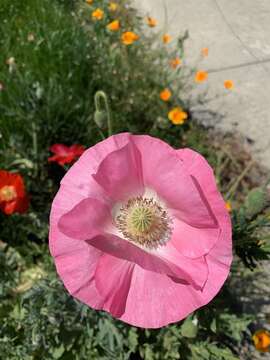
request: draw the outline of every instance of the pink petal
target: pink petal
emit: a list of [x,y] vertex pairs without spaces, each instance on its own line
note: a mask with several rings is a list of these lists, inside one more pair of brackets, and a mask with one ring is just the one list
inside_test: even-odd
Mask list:
[[97,263],[102,253],[85,242],[71,239],[58,230],[58,222],[60,217],[82,199],[81,195],[71,192],[62,185],[53,202],[50,218],[50,229],[49,240],[50,250],[55,259],[56,268],[59,275],[63,281],[69,293],[90,306],[97,309],[103,309],[103,300],[95,286],[94,275]]
[[108,154],[127,145],[130,140],[130,134],[124,133],[118,135],[112,136],[107,139],[84,151],[82,155],[75,164],[71,167],[62,180],[60,184],[66,185],[72,191],[77,192],[81,194],[85,197],[92,197],[97,198],[100,196],[104,199],[105,194],[103,189],[93,179],[91,175],[96,173],[100,163],[103,161]]
[[195,180],[199,184],[205,195],[208,201],[211,205],[211,207],[217,219],[220,215],[228,217],[227,215],[220,206],[220,202],[223,202],[225,208],[225,203],[220,193],[217,188],[216,183],[215,176],[213,170],[206,160],[198,153],[190,149],[182,149],[177,151],[179,158],[183,161],[183,165],[186,170]]
[[72,238],[83,240],[90,239],[98,235],[103,233],[107,222],[110,221],[110,210],[106,204],[96,199],[92,198],[87,198],[78,203],[75,207],[61,217],[58,224],[60,231]]
[[215,218],[205,197],[202,196],[202,192],[199,186],[187,172],[183,164],[176,151],[160,140],[146,136],[133,136],[133,140],[140,151],[142,155],[142,163],[144,184],[148,187],[154,189],[157,193],[167,204],[172,209],[175,216],[179,217],[179,219],[195,227],[202,228],[217,227],[217,223]]
[[90,244],[99,250],[106,253],[138,264],[146,269],[167,274],[176,279],[190,283],[199,288],[203,287],[207,278],[208,271],[207,266],[203,257],[199,258],[194,261],[188,259],[180,253],[176,245],[172,241],[156,250],[152,250],[148,252],[128,241],[111,234],[104,234],[106,228],[110,218],[109,207],[104,203],[96,199],[88,198],[81,201],[68,212],[61,217],[58,224],[60,231],[67,236],[74,239],[85,240]]
[[106,192],[110,198],[116,201],[123,201],[129,198],[129,197],[139,195],[143,193],[143,186],[141,168],[141,156],[134,144],[131,141],[122,148],[111,153],[102,161],[98,168],[97,173],[92,176],[96,181]]
[[125,312],[120,319],[134,326],[145,328],[159,328],[174,322],[182,320],[196,309],[201,306],[203,302],[201,298],[202,292],[194,289],[193,287],[181,284],[175,282],[167,276],[156,273],[150,271],[146,271],[138,266],[135,266],[130,286],[125,308]]
[[208,276],[208,268],[204,257],[191,260],[181,254],[173,247],[169,244],[159,249],[148,252],[128,241],[111,234],[104,234],[91,239],[86,242],[97,249],[105,253],[124,260],[137,264],[143,268],[155,272],[166,274],[170,276],[177,281],[191,284],[197,288],[203,288]]
[[210,302],[220,289],[228,275],[229,267],[216,263],[214,266],[210,261],[209,277],[203,290],[197,290],[192,286],[175,282],[167,276],[142,269],[141,267],[136,265],[133,271],[131,282],[125,308],[125,312],[120,319],[134,326],[145,328],[159,328],[175,322],[181,321],[196,310]]
[[113,316],[118,317],[122,316],[125,311],[126,302],[130,286],[133,271],[135,264],[129,262],[124,260],[121,260],[112,256],[104,254],[100,259],[96,268],[95,277],[95,281],[96,287],[104,300],[104,309],[111,313]]
[[226,267],[230,266],[232,259],[232,230],[230,217],[225,207],[225,202],[217,188],[212,168],[204,158],[198,153],[190,149],[183,149],[178,151],[179,156],[182,160],[187,171],[194,176],[204,190],[205,195],[211,204],[212,211],[214,212],[219,224],[221,231],[220,237],[214,247],[206,258],[219,263],[223,263]]
[[[217,294],[220,290],[228,276],[232,259],[231,232],[228,216],[227,221],[222,224],[222,233],[213,249],[206,257],[209,271],[206,284],[201,291],[193,287],[185,284],[178,283],[169,277],[155,272],[147,271],[136,265],[134,269],[128,295],[126,302],[125,312],[119,319],[134,326],[145,328],[159,328],[182,320],[199,308],[209,303]],[[216,210],[224,208],[222,203],[216,203]]]
[[[166,245],[156,250],[152,250],[152,254],[156,256],[160,259],[169,263],[172,268],[172,264],[173,265],[181,269],[182,272],[184,272],[184,276],[182,279],[186,280],[188,284],[192,285],[197,289],[203,289],[207,280],[208,276],[208,268],[206,260],[204,256],[198,257],[192,260],[182,255],[174,245],[172,241],[169,241]],[[171,276],[176,281],[182,277],[179,277]]]
[[206,284],[202,290],[198,290],[191,286],[175,282],[170,278],[164,275],[142,269],[140,266],[135,266],[127,300],[125,312],[120,319],[132,325],[147,328],[159,328],[175,322],[180,321],[199,308],[209,303],[218,293],[228,277],[232,260],[232,248],[230,218],[224,209],[224,204],[220,197],[220,201],[216,201],[214,206],[213,211],[226,214],[220,222],[222,231],[220,236],[217,242],[206,257],[209,272]]
[[213,247],[217,241],[220,235],[221,230],[218,228],[199,228],[193,227],[177,219],[174,219],[174,228],[171,240],[172,244],[179,252],[185,256],[192,258],[196,258],[208,254]]

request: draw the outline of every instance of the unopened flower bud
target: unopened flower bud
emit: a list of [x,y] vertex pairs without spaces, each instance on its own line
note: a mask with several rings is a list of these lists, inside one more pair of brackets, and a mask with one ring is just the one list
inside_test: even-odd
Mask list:
[[107,120],[107,115],[105,111],[96,110],[94,116],[94,120],[97,125],[100,129],[102,129],[106,128]]

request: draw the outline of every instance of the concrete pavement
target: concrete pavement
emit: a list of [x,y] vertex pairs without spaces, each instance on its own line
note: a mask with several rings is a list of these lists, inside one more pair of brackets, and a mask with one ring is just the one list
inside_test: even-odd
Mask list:
[[[207,105],[211,110],[220,112],[225,116],[221,118],[217,117],[213,122],[216,128],[235,133],[237,131],[243,136],[254,155],[261,163],[270,169],[270,0],[183,0],[134,0],[137,7],[143,12],[156,18],[159,23],[159,30],[165,31],[176,37],[187,29],[191,35],[186,45],[186,63],[209,72],[209,78],[208,83],[200,86],[202,90],[207,89],[209,98],[220,95]],[[234,90],[229,92],[224,90],[223,81],[229,79],[233,80],[235,84]],[[202,61],[198,62],[202,47],[209,47],[209,56]],[[200,108],[195,107],[194,109],[200,119]]]

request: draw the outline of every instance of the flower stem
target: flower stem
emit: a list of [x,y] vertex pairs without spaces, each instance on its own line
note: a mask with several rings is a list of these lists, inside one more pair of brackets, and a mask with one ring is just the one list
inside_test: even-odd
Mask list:
[[252,159],[248,164],[247,166],[239,176],[231,187],[228,191],[226,197],[226,199],[228,199],[232,198],[236,191],[238,187],[242,181],[248,173],[254,164],[255,163]]
[[109,102],[108,98],[105,92],[101,91],[97,91],[94,98],[95,102],[96,111],[101,112],[102,112],[102,101],[104,102],[106,115],[107,119],[108,136],[110,136],[113,134],[112,121],[111,113],[110,109]]
[[37,134],[37,129],[36,124],[33,120],[32,125],[32,142],[33,146],[34,160],[34,176],[37,176],[38,172],[38,151]]

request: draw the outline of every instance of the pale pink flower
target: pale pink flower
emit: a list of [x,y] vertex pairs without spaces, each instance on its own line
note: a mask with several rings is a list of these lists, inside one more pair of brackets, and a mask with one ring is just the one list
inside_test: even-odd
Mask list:
[[217,189],[212,169],[202,156],[189,149],[175,150],[161,140],[146,136],[136,136],[125,133],[110,137],[85,151],[78,161],[70,169],[62,180],[60,189],[53,202],[50,220],[50,250],[55,260],[57,270],[70,294],[93,308],[107,311],[124,322],[144,328],[158,328],[183,319],[195,310],[209,302],[219,291],[228,275],[232,258],[231,229],[230,217],[226,209],[224,201]]

